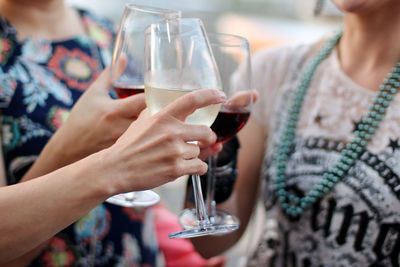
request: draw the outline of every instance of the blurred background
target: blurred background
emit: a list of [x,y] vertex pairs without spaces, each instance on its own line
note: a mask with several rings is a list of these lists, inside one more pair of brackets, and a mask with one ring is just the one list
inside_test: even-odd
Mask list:
[[[299,42],[309,42],[314,40],[333,29],[337,28],[340,23],[340,14],[329,0],[189,0],[175,0],[171,1],[159,0],[115,0],[111,1],[107,0],[68,0],[72,5],[87,8],[97,13],[107,17],[117,23],[122,15],[124,4],[129,3],[182,10],[184,17],[198,17],[202,19],[208,31],[215,31],[241,35],[249,39],[253,52],[264,48],[288,43]],[[314,15],[316,11],[319,11],[320,15]]]
[[[329,0],[169,0],[137,0],[133,1],[119,0],[69,0],[71,5],[91,10],[97,14],[107,17],[117,25],[124,9],[124,5],[128,3],[181,10],[184,17],[197,17],[203,20],[208,32],[222,32],[240,35],[248,39],[253,53],[262,49],[266,49],[277,46],[311,42],[339,28],[341,24],[341,15]],[[226,253],[228,260],[227,267],[237,267],[244,266],[246,255],[250,254],[254,247],[263,223],[263,210],[260,203],[249,226],[241,241],[236,246]],[[182,210],[187,178],[183,178],[155,190],[161,195],[163,203],[177,214]]]

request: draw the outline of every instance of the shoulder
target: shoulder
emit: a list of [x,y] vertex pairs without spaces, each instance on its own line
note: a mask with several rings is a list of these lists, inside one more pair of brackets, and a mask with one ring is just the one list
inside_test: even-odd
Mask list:
[[316,45],[315,42],[311,44],[287,45],[274,48],[265,49],[258,52],[254,55],[253,60],[253,66],[259,68],[265,68],[269,66],[279,67],[286,68],[294,63],[299,63],[305,60]]
[[78,12],[82,18],[85,24],[89,27],[95,25],[106,31],[108,31],[114,33],[115,31],[114,23],[110,20],[104,17],[98,15],[88,10],[84,9],[77,9]]
[[[97,15],[91,12],[86,10],[78,9],[80,15],[86,29],[88,35],[96,44],[101,50],[103,52],[107,54],[111,51],[114,43],[116,33],[114,25],[111,21],[103,17]],[[105,62],[109,62],[110,55],[107,55],[105,61]]]
[[263,85],[276,86],[281,83],[292,79],[300,70],[316,46],[315,42],[310,44],[287,45],[279,47],[266,49],[257,52],[253,57],[252,63],[253,77],[253,81],[256,87]]

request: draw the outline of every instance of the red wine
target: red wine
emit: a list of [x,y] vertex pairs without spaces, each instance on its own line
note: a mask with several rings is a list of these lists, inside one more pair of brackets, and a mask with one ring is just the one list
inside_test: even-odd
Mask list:
[[124,98],[135,95],[140,93],[144,93],[144,85],[137,85],[135,86],[130,86],[132,87],[126,86],[114,86],[114,89],[117,94],[119,98]]
[[238,132],[242,129],[248,120],[250,114],[249,110],[245,109],[229,109],[225,107],[222,107],[216,119],[210,128],[217,134],[217,142],[224,142],[231,138]]

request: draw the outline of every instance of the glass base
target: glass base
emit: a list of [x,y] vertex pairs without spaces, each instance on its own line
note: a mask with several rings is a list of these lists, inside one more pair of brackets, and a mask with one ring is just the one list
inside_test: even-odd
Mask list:
[[226,212],[221,210],[217,210],[215,216],[210,217],[210,221],[213,223],[220,224],[237,225],[238,227],[240,226],[240,222],[238,218]]
[[204,236],[211,235],[222,235],[227,234],[234,231],[238,229],[238,226],[226,225],[222,225],[208,224],[205,226],[198,226],[194,228],[180,231],[181,232],[177,232],[169,234],[169,238],[173,239],[176,238],[191,238]]
[[202,236],[209,235],[222,235],[227,234],[234,231],[238,229],[240,225],[239,220],[235,217],[225,212],[221,211],[217,211],[217,217],[210,217],[210,223],[205,225],[199,225],[199,221],[197,220],[196,211],[195,209],[185,209],[179,217],[179,221],[184,230],[180,232],[173,233],[168,236],[171,238],[189,238]]
[[116,205],[126,207],[146,207],[151,206],[157,204],[160,200],[160,199],[159,195],[154,192],[150,190],[145,190],[147,191],[138,191],[120,194],[111,197],[106,200],[106,202]]

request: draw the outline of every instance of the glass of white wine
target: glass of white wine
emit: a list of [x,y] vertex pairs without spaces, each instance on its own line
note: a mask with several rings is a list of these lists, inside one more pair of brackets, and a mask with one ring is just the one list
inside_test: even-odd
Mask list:
[[[179,97],[195,90],[208,89],[222,89],[219,73],[202,23],[199,19],[184,18],[180,19],[170,20],[151,25],[145,32],[145,93],[147,106],[152,114],[156,113]],[[207,235],[228,233],[233,230],[230,225],[217,225],[210,222],[202,194],[199,175],[192,175],[193,188],[194,192],[196,209],[196,227],[169,234],[169,238],[188,238]],[[186,119],[186,123],[193,124],[211,126],[217,116],[221,105],[211,105],[197,110]]]

